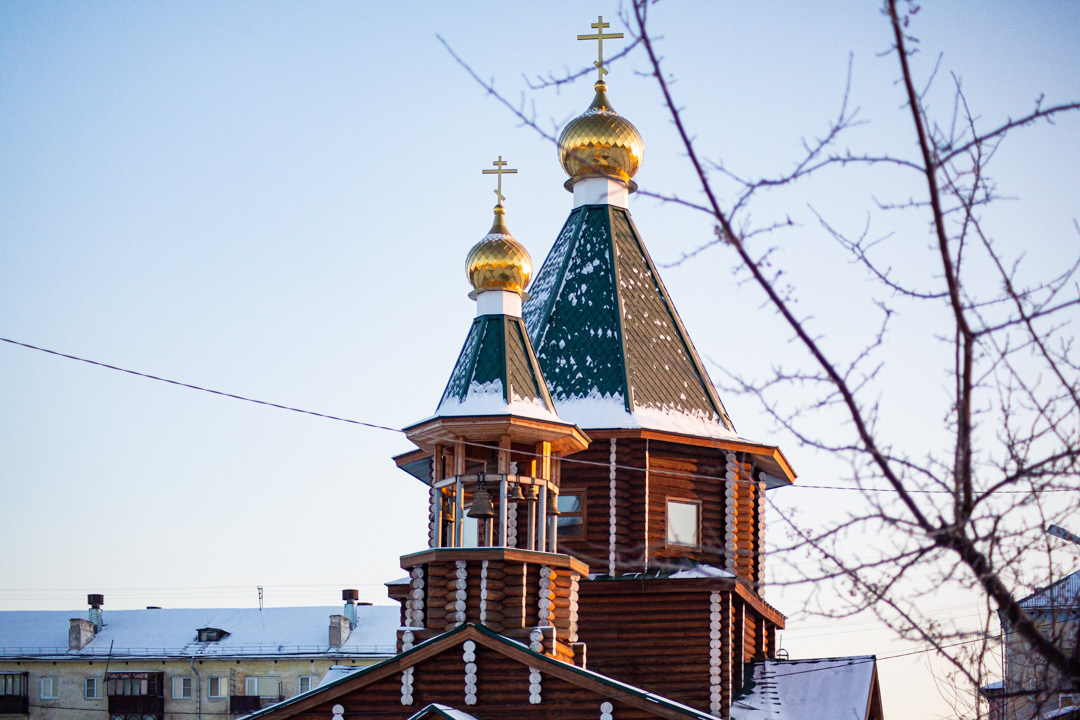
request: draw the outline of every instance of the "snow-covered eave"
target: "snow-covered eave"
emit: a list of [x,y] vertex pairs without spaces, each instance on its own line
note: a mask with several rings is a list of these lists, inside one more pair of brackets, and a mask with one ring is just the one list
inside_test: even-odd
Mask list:
[[[425,453],[432,453],[436,444],[450,444],[460,441],[484,442],[495,441],[507,434],[516,442],[551,442],[552,451],[564,456],[587,448],[591,440],[577,425],[559,419],[550,420],[512,412],[463,415],[435,415],[403,429],[405,435]],[[406,453],[402,458],[411,456]]]

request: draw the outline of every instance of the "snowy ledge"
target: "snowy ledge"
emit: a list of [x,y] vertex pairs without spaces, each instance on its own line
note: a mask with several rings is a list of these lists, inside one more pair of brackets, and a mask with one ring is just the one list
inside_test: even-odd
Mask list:
[[586,397],[556,399],[555,403],[560,417],[566,422],[575,423],[579,428],[602,429],[647,429],[687,435],[737,441],[745,440],[736,433],[728,429],[716,418],[675,408],[660,408],[638,407],[631,413],[627,411],[622,395],[612,394],[602,396],[595,392]]

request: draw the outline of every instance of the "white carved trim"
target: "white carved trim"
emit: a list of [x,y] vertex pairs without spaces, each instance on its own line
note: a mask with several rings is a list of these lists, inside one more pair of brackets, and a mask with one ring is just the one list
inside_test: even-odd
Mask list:
[[756,589],[759,596],[763,596],[765,581],[765,552],[766,486],[766,482],[758,482],[757,487],[757,515],[756,550],[755,565],[757,585]]
[[649,566],[649,554],[650,548],[648,540],[648,536],[650,525],[650,515],[649,511],[650,499],[650,477],[649,473],[650,463],[649,439],[645,440],[645,457],[644,484],[645,500],[644,504],[645,530],[645,537],[643,545],[643,570],[647,570]]
[[486,624],[487,594],[487,581],[489,561],[483,559],[481,567],[480,600],[480,614],[479,619],[481,624]]
[[506,543],[507,547],[517,547],[518,525],[517,511],[518,505],[516,502],[510,502],[507,506],[508,516],[506,534]]
[[538,603],[538,610],[539,624],[542,626],[549,626],[553,624],[552,607],[552,602],[553,590],[552,582],[556,575],[555,570],[546,565],[541,567],[540,572]]
[[539,653],[543,653],[543,640],[544,638],[543,631],[538,628],[534,628],[530,634],[530,649],[535,652]]
[[429,518],[429,548],[435,548],[440,545],[438,527],[439,523],[440,507],[442,493],[441,489],[435,487],[433,482],[430,495]]
[[540,704],[542,701],[542,676],[540,670],[536,668],[530,667],[529,672],[529,684],[530,696],[529,700],[530,704]]
[[720,592],[711,592],[710,597],[710,642],[709,663],[710,685],[710,712],[714,715],[719,715],[722,703],[721,662],[721,620],[722,616],[721,597]]
[[605,701],[600,706],[600,720],[613,720],[613,703]]
[[332,720],[342,720],[345,710],[344,706],[340,704],[335,704],[331,710],[333,714]]
[[568,642],[574,643],[578,641],[578,620],[579,598],[579,584],[580,574],[572,571],[571,576],[569,615],[569,633]]
[[456,561],[456,579],[454,583],[455,592],[453,596],[455,600],[453,618],[456,625],[464,624],[466,617],[467,587],[467,572],[466,561],[459,561]]
[[401,704],[405,706],[413,705],[413,679],[414,667],[409,667],[402,672],[401,683]]
[[608,571],[609,576],[614,576],[616,569],[617,525],[616,469],[617,461],[617,438],[610,438],[609,467],[609,538]]
[[725,570],[736,573],[735,560],[737,548],[736,538],[737,498],[737,471],[736,454],[730,450],[726,455],[725,492]]
[[462,644],[463,652],[462,658],[465,664],[464,687],[464,697],[466,705],[475,705],[477,700],[477,671],[475,650],[476,646],[472,640],[467,640]]
[[405,613],[406,627],[424,628],[425,589],[424,572],[423,567],[418,566],[411,569],[410,574],[410,592],[405,604]]

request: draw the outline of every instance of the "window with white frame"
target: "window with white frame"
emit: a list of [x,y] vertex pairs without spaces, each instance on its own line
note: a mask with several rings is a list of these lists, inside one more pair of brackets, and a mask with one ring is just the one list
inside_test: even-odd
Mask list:
[[99,699],[103,697],[101,690],[101,679],[94,677],[89,677],[84,679],[84,699]]
[[40,699],[58,699],[59,679],[51,677],[42,677],[40,680]]
[[190,677],[174,677],[172,680],[172,699],[189,699],[193,697],[193,679]]
[[227,690],[228,688],[227,679],[223,677],[212,676],[208,678],[208,698],[223,698],[227,696]]
[[564,492],[559,495],[557,501],[557,507],[559,511],[557,522],[557,532],[559,540],[570,539],[579,539],[584,537],[585,510],[584,495],[583,490],[574,492]]
[[298,681],[298,692],[302,694],[310,691],[315,685],[315,676],[299,676]]
[[1080,704],[1080,694],[1059,694],[1059,709],[1073,708]]
[[672,545],[692,547],[700,547],[700,501],[668,499],[666,520],[667,530],[667,544]]
[[250,696],[258,696],[264,698],[277,698],[281,696],[280,689],[280,682],[276,677],[266,676],[250,676],[245,679],[245,695]]

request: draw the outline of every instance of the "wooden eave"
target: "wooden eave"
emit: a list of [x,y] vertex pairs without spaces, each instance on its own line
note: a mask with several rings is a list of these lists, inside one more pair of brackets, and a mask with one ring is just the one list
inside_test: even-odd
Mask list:
[[519,663],[526,667],[535,667],[543,673],[659,717],[678,720],[690,717],[700,720],[713,720],[714,716],[677,703],[661,696],[609,678],[596,672],[585,670],[533,651],[520,644],[480,626],[470,623],[458,627],[375,665],[359,670],[309,694],[296,697],[247,716],[251,718],[283,718],[300,716],[323,704],[333,701],[384,678],[397,674],[469,639]]
[[513,562],[528,563],[566,568],[578,573],[584,577],[588,577],[589,569],[585,563],[569,555],[502,547],[487,547],[483,548],[435,548],[401,556],[400,565],[404,570],[428,563],[444,561],[481,561],[503,560]]
[[753,455],[768,473],[793,482],[797,475],[778,446],[758,443],[752,441],[712,438],[640,428],[624,428],[622,429],[589,429],[590,437],[596,440],[615,438],[622,439],[646,439],[685,445],[689,445],[741,452]]
[[584,595],[589,593],[592,588],[607,595],[634,595],[656,593],[685,593],[718,591],[734,593],[759,614],[782,629],[785,627],[786,617],[770,605],[738,579],[739,578],[652,578],[642,579],[636,578],[591,580],[582,582],[579,586],[579,591]]
[[392,458],[397,467],[401,468],[409,464],[432,456],[432,451],[426,451],[422,449],[416,449],[397,455]]
[[407,437],[427,454],[433,454],[436,444],[452,444],[457,441],[465,440],[475,442],[498,442],[501,437],[510,436],[513,441],[530,443],[551,442],[553,452],[565,455],[586,449],[592,440],[575,425],[568,423],[558,423],[512,415],[495,415],[491,416],[461,416],[437,417],[403,429]]
[[867,720],[883,720],[883,712],[878,674],[877,666],[875,657],[870,690],[867,702],[867,707],[865,716]]

